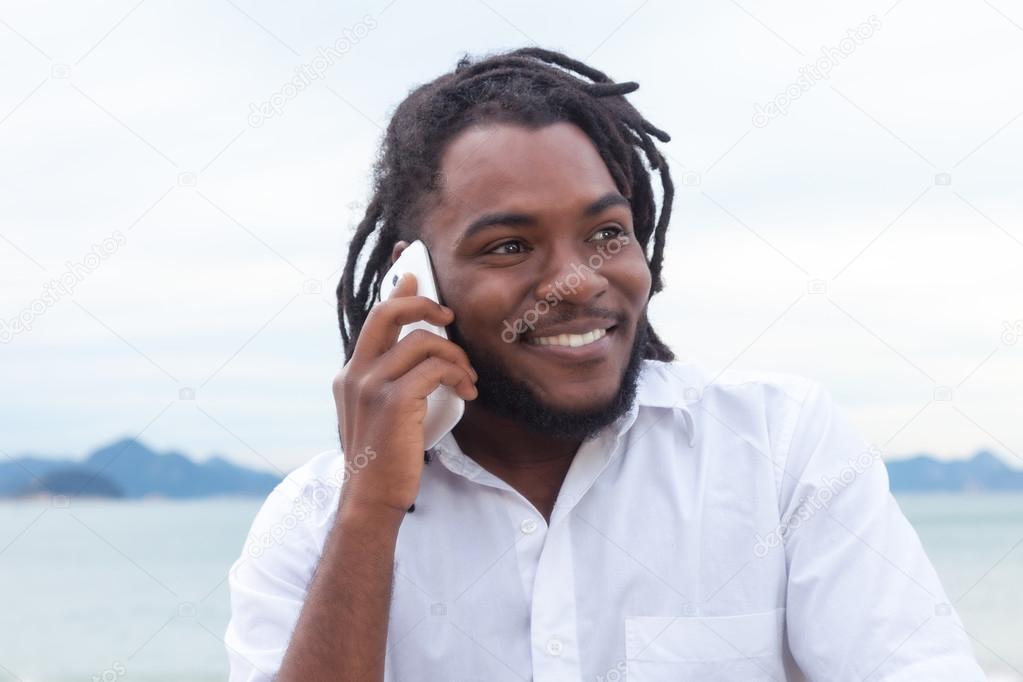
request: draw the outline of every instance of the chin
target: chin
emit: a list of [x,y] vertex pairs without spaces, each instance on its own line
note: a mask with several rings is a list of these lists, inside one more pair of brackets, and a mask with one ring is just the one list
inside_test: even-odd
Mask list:
[[584,412],[592,411],[604,407],[614,399],[620,388],[620,371],[615,372],[613,381],[606,371],[591,379],[579,379],[568,382],[551,382],[547,378],[547,385],[532,384],[532,393],[537,401],[557,411]]
[[475,407],[515,421],[532,430],[567,439],[587,439],[626,411],[634,397],[645,334],[615,339],[614,347],[588,357],[543,354],[526,348],[521,340],[511,348],[502,341],[500,347],[482,343],[477,345],[460,334],[455,324],[449,330],[452,340],[462,347],[479,376],[477,383],[478,397],[473,403]]
[[546,407],[552,412],[582,414],[597,411],[606,406],[614,395],[610,395],[601,399],[593,399],[592,397],[576,399],[570,396],[566,396],[562,395],[559,400],[549,400],[542,397],[538,397],[538,402],[542,405]]

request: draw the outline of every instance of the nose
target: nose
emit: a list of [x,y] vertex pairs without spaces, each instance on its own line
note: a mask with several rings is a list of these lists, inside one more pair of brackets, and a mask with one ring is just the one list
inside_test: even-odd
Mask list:
[[545,265],[544,274],[535,290],[536,299],[558,300],[583,305],[593,303],[608,289],[608,280],[601,272],[602,259],[594,266],[587,260],[592,251],[578,251],[567,248],[554,248]]

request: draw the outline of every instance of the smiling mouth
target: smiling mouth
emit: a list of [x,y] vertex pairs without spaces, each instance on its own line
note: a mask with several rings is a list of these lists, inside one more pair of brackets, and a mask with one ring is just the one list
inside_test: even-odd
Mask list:
[[580,334],[563,334],[529,338],[524,340],[527,344],[550,346],[579,347],[591,344],[604,337],[610,329],[597,328]]
[[560,363],[584,363],[589,364],[606,362],[617,337],[618,324],[605,329],[595,328],[580,334],[563,334],[519,339],[528,352],[536,354],[540,357]]

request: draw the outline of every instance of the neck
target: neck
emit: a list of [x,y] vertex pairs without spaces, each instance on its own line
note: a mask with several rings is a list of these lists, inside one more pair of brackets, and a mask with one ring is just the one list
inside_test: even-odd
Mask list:
[[571,459],[582,442],[580,439],[565,439],[532,430],[511,419],[497,415],[477,405],[466,403],[464,416],[452,430],[461,450],[482,465],[482,460],[494,460],[514,469],[531,469],[553,460]]
[[479,406],[467,402],[464,415],[452,432],[461,450],[481,466],[513,487],[536,507],[548,520],[562,482],[582,441],[561,439],[528,429],[513,420],[496,415]]

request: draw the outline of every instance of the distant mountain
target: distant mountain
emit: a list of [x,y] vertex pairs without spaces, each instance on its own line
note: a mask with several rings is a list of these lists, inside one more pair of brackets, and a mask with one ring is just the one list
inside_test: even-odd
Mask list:
[[103,497],[123,497],[124,493],[118,485],[102,474],[98,475],[92,470],[82,467],[73,466],[57,469],[46,474],[41,477],[33,480],[31,484],[19,492],[20,496],[43,494],[53,495]]
[[890,487],[893,492],[963,492],[986,491],[1023,491],[1023,470],[1010,467],[1001,458],[986,450],[978,451],[971,459],[940,460],[928,455],[921,455],[906,459],[887,461],[886,465],[889,473]]
[[217,456],[198,464],[179,452],[156,453],[137,440],[126,438],[96,450],[83,461],[28,456],[0,462],[0,497],[14,497],[46,493],[68,495],[137,498],[148,496],[179,498],[203,497],[217,495],[241,495],[266,496],[280,480],[279,476],[234,465],[221,457]]
[[[156,453],[137,440],[126,438],[96,450],[83,461],[28,456],[0,461],[0,498],[48,494],[121,498],[139,498],[149,496],[188,498],[224,495],[266,496],[280,480],[279,476],[238,466],[217,455],[200,464],[177,452]],[[992,452],[978,451],[971,459],[941,460],[925,454],[903,459],[886,461],[892,492],[1023,491],[1023,470],[1011,467]]]

